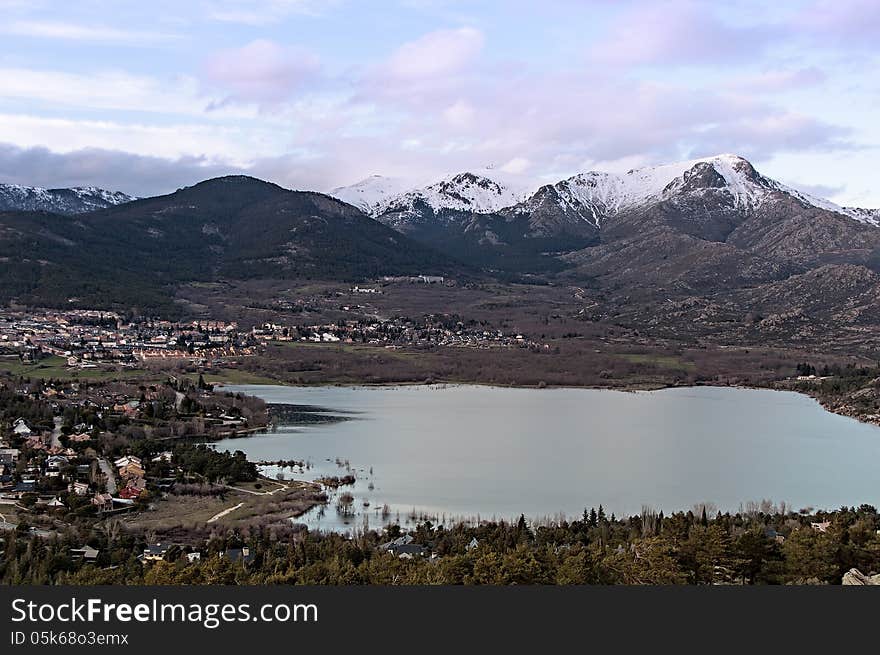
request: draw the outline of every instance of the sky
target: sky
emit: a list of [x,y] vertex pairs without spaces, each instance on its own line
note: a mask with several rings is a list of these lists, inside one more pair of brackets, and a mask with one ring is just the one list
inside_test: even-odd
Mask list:
[[143,196],[169,192],[219,174],[245,173],[295,189],[327,190],[378,174],[422,182],[455,172],[490,168],[544,184],[587,170],[619,172],[642,166],[725,153],[744,155],[765,175],[844,205],[880,208],[877,165],[880,154],[880,3],[875,0],[730,0],[723,2],[680,0],[209,0],[0,0],[0,182],[52,187],[93,185]]

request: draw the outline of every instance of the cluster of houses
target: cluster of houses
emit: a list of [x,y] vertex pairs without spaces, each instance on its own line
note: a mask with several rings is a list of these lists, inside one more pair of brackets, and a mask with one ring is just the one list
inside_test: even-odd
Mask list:
[[549,348],[547,344],[539,344],[518,333],[508,333],[474,323],[470,324],[444,316],[426,315],[419,321],[400,317],[388,320],[374,319],[364,319],[312,325],[285,325],[270,322],[252,329],[252,336],[259,341],[299,341],[304,342],[362,344],[390,347],[419,347],[434,346],[479,348],[508,347]]
[[[101,456],[89,443],[93,440],[89,426],[81,424],[65,437],[67,445],[62,445],[56,435],[33,428],[23,419],[16,419],[9,434],[0,439],[0,498],[21,502],[27,495],[37,495],[36,503],[49,509],[70,508],[72,502],[62,500],[64,490],[72,496],[90,500],[92,505],[101,513],[131,506],[147,487],[146,469],[141,459],[132,455],[123,456],[101,471]],[[171,461],[171,451],[165,451],[155,456],[154,460]]]
[[181,359],[219,360],[254,354],[254,343],[248,332],[239,332],[236,324],[219,321],[189,322],[154,321],[126,322],[117,313],[92,310],[47,311],[38,313],[0,312],[0,352],[16,355],[23,361],[34,361],[46,355],[52,355],[64,358],[69,366],[85,369],[95,368],[102,364],[136,366],[138,362],[154,360]]
[[[417,558],[426,558],[431,561],[435,561],[439,559],[439,555],[426,545],[415,543],[412,535],[407,533],[379,545],[378,550],[389,553],[400,559],[409,560]],[[471,551],[479,547],[479,542],[474,536],[465,547],[466,551]]]
[[[186,546],[158,542],[153,544],[147,544],[143,551],[137,559],[145,563],[150,562],[167,561],[182,557],[190,563],[199,562],[207,555],[203,551]],[[224,559],[234,564],[240,563],[246,566],[250,565],[254,558],[254,554],[248,546],[237,548],[227,548],[217,552],[217,557]]]
[[[24,419],[20,418],[14,421],[11,435],[0,438],[0,494],[7,498],[20,498],[25,494],[36,492],[39,479],[49,479],[80,475],[88,476],[91,467],[81,465],[73,468],[72,462],[77,456],[77,452],[69,446],[65,447],[59,443],[54,443],[50,435],[33,431]],[[32,455],[27,461],[22,460],[22,452]],[[50,506],[58,506],[57,498],[49,502]],[[38,458],[32,456],[36,453],[42,455]],[[81,439],[82,435],[71,435]]]
[[[118,471],[118,475],[124,486],[118,492],[118,497],[127,500],[133,500],[139,497],[146,488],[146,475],[142,460],[136,456],[126,455],[114,461],[114,465]],[[168,456],[170,459],[170,452]]]

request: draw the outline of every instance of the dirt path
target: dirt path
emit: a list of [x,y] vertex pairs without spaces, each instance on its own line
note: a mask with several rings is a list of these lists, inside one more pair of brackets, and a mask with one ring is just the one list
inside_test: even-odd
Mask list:
[[211,523],[215,522],[221,518],[242,507],[244,504],[243,502],[231,507],[226,509],[218,513],[209,519],[208,519],[207,523]]
[[276,488],[270,491],[266,491],[260,492],[229,485],[226,485],[226,488],[233,490],[258,496],[273,495],[277,492],[291,488],[287,485],[276,481],[266,480],[267,483],[278,485]]

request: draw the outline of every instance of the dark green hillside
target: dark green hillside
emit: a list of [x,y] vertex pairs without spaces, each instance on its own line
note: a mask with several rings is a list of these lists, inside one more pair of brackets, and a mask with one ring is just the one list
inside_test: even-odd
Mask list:
[[463,270],[460,264],[374,221],[355,208],[321,194],[290,191],[246,176],[213,179],[165,196],[145,199],[75,217],[33,212],[0,213],[0,303],[14,299],[31,304],[68,305],[73,297],[83,304],[166,313],[173,310],[172,295],[178,283],[224,279],[311,277],[355,281],[377,276],[424,273],[447,274]]

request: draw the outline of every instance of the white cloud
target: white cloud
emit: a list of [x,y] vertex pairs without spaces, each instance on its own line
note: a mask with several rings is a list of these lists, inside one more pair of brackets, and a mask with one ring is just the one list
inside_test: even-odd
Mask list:
[[89,26],[63,22],[26,20],[15,20],[0,26],[0,33],[15,36],[20,36],[60,40],[67,40],[109,43],[116,45],[149,46],[159,42],[177,39],[179,36],[172,34],[123,29],[106,26]]
[[318,15],[332,5],[336,4],[336,0],[210,0],[205,3],[206,15],[211,19],[216,21],[258,26],[266,25],[278,22],[291,15],[301,15],[314,16]]
[[[89,73],[74,73],[9,67],[0,69],[0,77],[3,81],[0,91],[0,98],[39,101],[51,106],[70,106],[90,109],[131,111],[199,116],[205,116],[205,107],[212,102],[212,98],[203,96],[199,82],[194,77],[178,76],[170,80],[162,80],[152,77],[136,75],[123,71],[97,71]],[[219,116],[239,118],[256,116],[256,110],[238,107],[224,109]]]
[[318,72],[320,65],[318,57],[302,48],[286,47],[269,40],[259,39],[239,48],[220,51],[210,57],[206,66],[207,78],[216,85],[230,92],[235,99],[265,102],[277,102],[289,97],[300,85]]
[[500,167],[500,170],[507,173],[518,174],[523,174],[527,172],[531,165],[530,161],[524,157],[515,157]]
[[392,76],[405,79],[421,79],[452,74],[458,72],[473,60],[483,47],[484,38],[481,32],[471,27],[463,27],[458,29],[448,30],[440,30],[428,33],[416,40],[401,45],[390,58],[387,64],[387,70]]
[[133,154],[170,159],[185,157],[203,157],[215,162],[225,162],[239,166],[249,166],[261,152],[264,156],[283,153],[284,147],[272,130],[251,130],[246,133],[236,127],[185,123],[169,125],[153,125],[104,121],[46,118],[16,114],[0,114],[0,141],[22,148],[41,146],[49,148],[54,152],[66,153],[82,149],[94,148],[125,151]]
[[827,76],[822,70],[815,67],[787,70],[769,70],[756,74],[743,76],[733,80],[730,86],[735,89],[748,92],[765,93],[773,93],[814,86],[826,82]]
[[453,127],[464,127],[471,124],[475,115],[475,109],[466,101],[459,100],[450,105],[444,110],[443,115],[446,121]]

